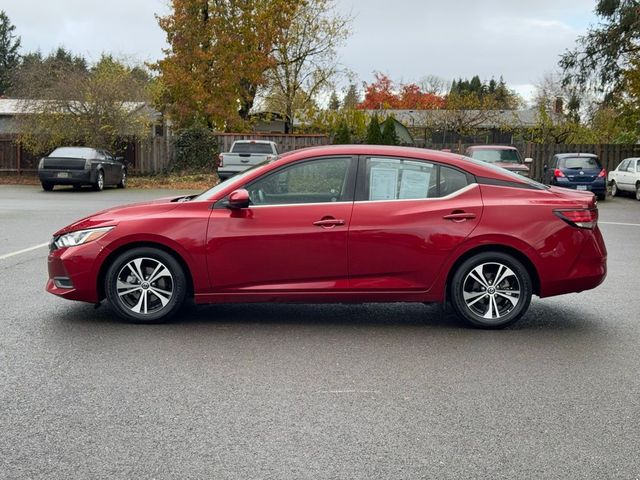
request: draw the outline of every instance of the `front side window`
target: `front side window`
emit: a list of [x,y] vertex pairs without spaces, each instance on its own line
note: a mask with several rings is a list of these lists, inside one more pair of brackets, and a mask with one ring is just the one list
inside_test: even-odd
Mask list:
[[349,192],[348,176],[351,158],[329,158],[309,161],[288,166],[276,172],[260,178],[246,186],[252,205],[273,205],[334,202],[351,200]]
[[466,186],[468,183],[466,174],[456,169],[442,166],[427,162],[412,160],[389,158],[377,158],[373,157],[368,159],[365,178],[364,198],[371,201],[390,200],[421,199],[436,198],[448,195]]

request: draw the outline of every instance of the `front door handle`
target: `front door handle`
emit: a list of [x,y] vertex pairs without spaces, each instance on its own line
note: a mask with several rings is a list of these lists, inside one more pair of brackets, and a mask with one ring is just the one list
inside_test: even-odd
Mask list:
[[323,218],[323,219],[313,222],[313,225],[325,228],[332,228],[336,226],[341,226],[345,224],[345,221],[340,219],[330,218]]
[[456,222],[460,222],[468,220],[475,219],[476,217],[477,216],[473,213],[463,212],[453,212],[453,213],[443,216],[443,219],[450,220]]

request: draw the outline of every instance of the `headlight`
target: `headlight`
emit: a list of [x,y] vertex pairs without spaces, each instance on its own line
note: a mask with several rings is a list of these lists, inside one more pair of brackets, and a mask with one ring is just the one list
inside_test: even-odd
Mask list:
[[64,234],[53,241],[53,245],[58,248],[77,246],[97,240],[114,228],[114,226],[104,227],[77,231]]

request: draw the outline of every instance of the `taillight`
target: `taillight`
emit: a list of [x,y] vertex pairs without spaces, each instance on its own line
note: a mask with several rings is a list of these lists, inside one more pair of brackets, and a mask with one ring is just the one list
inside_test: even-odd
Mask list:
[[554,177],[565,177],[564,173],[559,169],[557,167],[554,171]]
[[219,157],[219,167],[225,166],[224,165],[223,163],[224,159],[224,155],[220,154]]
[[599,178],[606,177],[606,170],[604,169],[602,169],[598,175]]
[[553,211],[555,215],[571,225],[579,228],[592,229],[597,225],[598,213],[597,207],[593,209],[558,209]]

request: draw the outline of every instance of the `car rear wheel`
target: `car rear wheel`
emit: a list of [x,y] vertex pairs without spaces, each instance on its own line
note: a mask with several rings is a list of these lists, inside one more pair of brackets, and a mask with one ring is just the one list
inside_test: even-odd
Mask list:
[[640,183],[638,183],[637,185],[636,183],[635,196],[636,200],[640,201]]
[[93,185],[93,189],[96,191],[102,191],[104,187],[104,174],[102,170],[98,170],[95,183]]
[[612,197],[616,197],[618,195],[619,191],[617,185],[615,181],[612,181],[611,186],[611,195]]
[[532,294],[532,285],[529,273],[522,263],[512,256],[501,252],[486,252],[475,255],[466,260],[457,268],[452,279],[450,287],[452,305],[457,315],[475,327],[493,329],[505,327],[517,321],[528,309]]
[[44,182],[42,182],[42,187],[44,191],[52,191],[54,187],[54,185],[50,183]]
[[127,173],[125,169],[124,171],[123,169],[121,179],[119,183],[117,185],[118,188],[126,188]]
[[185,299],[187,288],[187,283],[185,273],[178,261],[170,254],[159,249],[142,247],[126,251],[115,259],[108,269],[105,279],[105,291],[107,298],[117,314],[124,319],[136,323],[160,323],[166,321],[179,310]]
[[606,199],[606,193],[600,193],[602,194],[597,194],[597,199],[600,201],[605,201]]

